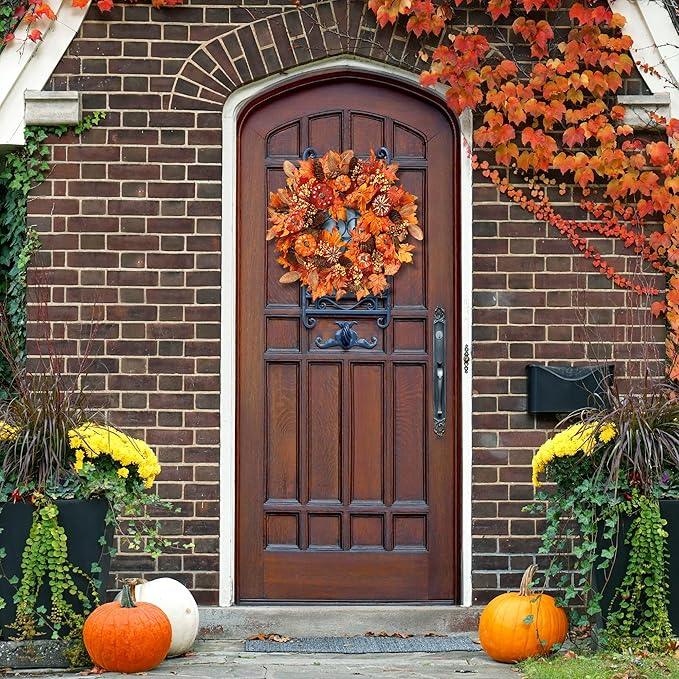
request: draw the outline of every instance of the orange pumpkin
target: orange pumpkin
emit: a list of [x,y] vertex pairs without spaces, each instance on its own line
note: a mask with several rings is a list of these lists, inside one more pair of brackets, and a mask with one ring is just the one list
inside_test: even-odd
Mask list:
[[489,656],[498,662],[513,663],[535,656],[549,653],[554,645],[564,643],[568,629],[568,621],[564,609],[558,608],[553,597],[541,593],[535,594],[530,591],[530,584],[537,568],[532,564],[524,573],[518,593],[510,592],[497,596],[486,607],[481,616],[479,626],[479,637],[482,647]]
[[125,584],[123,588],[120,602],[116,601],[100,606],[92,612],[86,621],[83,630],[83,638],[86,649],[95,665],[107,671],[129,673],[143,672],[153,669],[164,660],[170,647],[172,636],[172,629],[168,618],[162,610],[153,604],[142,602],[135,603],[130,592],[129,585]]

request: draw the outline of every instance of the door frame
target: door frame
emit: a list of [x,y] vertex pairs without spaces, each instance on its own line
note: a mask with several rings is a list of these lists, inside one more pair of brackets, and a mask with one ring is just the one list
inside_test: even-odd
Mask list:
[[[235,90],[226,100],[223,113],[221,298],[220,365],[220,446],[219,587],[219,602],[221,606],[231,606],[235,604],[236,526],[236,373],[237,350],[236,315],[237,255],[236,251],[237,207],[238,120],[243,109],[266,92],[303,77],[328,71],[370,73],[419,87],[417,75],[389,65],[347,55],[325,59],[268,77]],[[471,156],[473,127],[471,114],[467,111],[459,118],[460,136],[460,195],[468,199],[460,201],[461,285],[460,334],[462,351],[471,350],[472,306],[472,177]],[[461,474],[461,601],[463,606],[472,606],[471,574],[472,541],[471,510],[472,450],[472,372],[470,359],[467,372],[461,369]],[[434,90],[444,101],[444,91]],[[464,358],[459,356],[460,365],[464,365]]]

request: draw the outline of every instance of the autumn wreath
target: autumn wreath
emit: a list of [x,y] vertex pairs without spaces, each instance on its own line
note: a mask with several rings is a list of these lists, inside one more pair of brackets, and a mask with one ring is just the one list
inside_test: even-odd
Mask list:
[[352,151],[338,152],[328,151],[323,157],[301,160],[298,168],[288,160],[283,164],[288,186],[270,194],[268,240],[276,239],[277,261],[288,270],[280,279],[284,284],[299,281],[309,289],[314,300],[334,293],[337,299],[352,292],[359,300],[370,294],[381,294],[388,286],[387,276],[396,274],[403,263],[412,263],[414,246],[407,242],[408,236],[421,241],[424,235],[418,224],[416,198],[400,186],[397,177],[398,166],[379,157],[372,151],[368,159],[358,159]]

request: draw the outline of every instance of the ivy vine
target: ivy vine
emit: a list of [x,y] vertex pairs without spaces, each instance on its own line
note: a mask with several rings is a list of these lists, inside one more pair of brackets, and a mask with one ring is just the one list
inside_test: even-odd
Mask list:
[[[46,141],[50,135],[62,137],[72,129],[78,135],[99,124],[106,117],[104,112],[94,112],[84,117],[82,122],[72,128],[68,126],[47,127],[31,126],[25,129],[25,146],[8,153],[0,159],[0,300],[13,335],[13,341],[17,354],[22,357],[25,351],[26,333],[26,275],[31,258],[40,245],[38,233],[27,223],[29,195],[32,190],[46,179],[49,171],[51,151]],[[3,385],[7,384],[8,368],[0,358],[0,398],[3,394]],[[0,12],[0,33],[3,26],[4,7]]]
[[667,542],[668,534],[665,528],[667,521],[661,517],[659,500],[641,495],[635,491],[630,499],[620,505],[620,513],[634,517],[624,542],[631,547],[624,580],[616,592],[606,630],[609,646],[620,650],[635,646],[641,638],[647,651],[665,651],[673,636],[668,612],[669,584],[667,573]]
[[0,5],[0,51],[1,53],[5,45],[5,39],[12,34],[16,27],[20,23],[21,17],[17,13],[18,8],[22,5],[22,0],[4,0]]
[[[39,500],[34,496],[36,503],[32,524],[22,556],[21,568],[22,576],[14,598],[16,606],[16,617],[13,627],[19,639],[32,639],[40,635],[42,628],[49,627],[53,639],[65,639],[72,654],[80,654],[80,634],[86,617],[99,602],[96,579],[68,560],[67,538],[65,530],[59,523],[59,509],[55,503],[45,499]],[[46,586],[49,592],[50,608],[40,605],[40,594]],[[76,583],[74,576],[86,582],[85,592]]]

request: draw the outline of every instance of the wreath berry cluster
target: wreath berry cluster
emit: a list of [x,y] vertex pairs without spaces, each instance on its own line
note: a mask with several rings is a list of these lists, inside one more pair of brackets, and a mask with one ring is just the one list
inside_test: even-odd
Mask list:
[[330,150],[323,157],[301,160],[298,168],[288,160],[283,164],[288,186],[270,194],[268,240],[276,239],[277,261],[288,270],[280,279],[283,284],[299,281],[309,289],[314,300],[334,293],[337,299],[351,292],[359,300],[370,294],[378,295],[388,288],[387,276],[396,274],[403,263],[412,263],[414,246],[407,242],[408,236],[421,241],[424,235],[418,224],[416,198],[399,185],[396,174],[398,166],[377,157],[372,150],[368,159],[358,159],[351,150],[340,153]]

